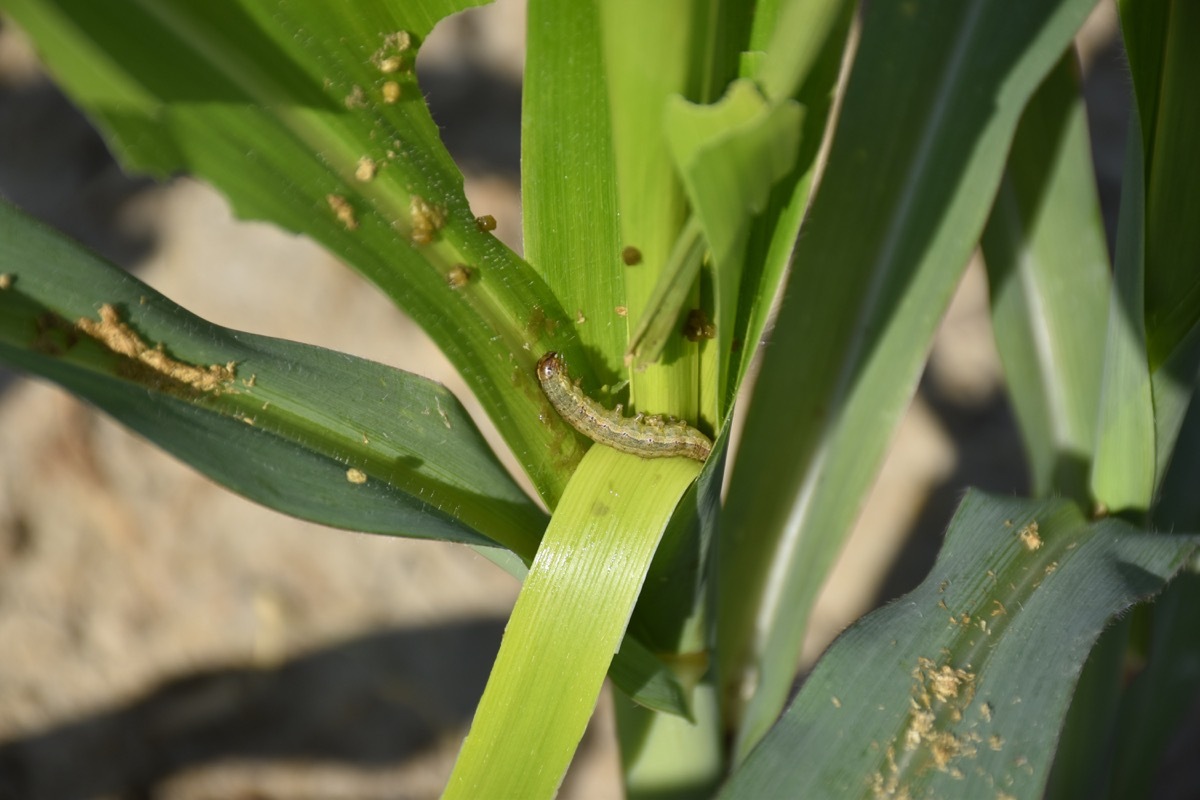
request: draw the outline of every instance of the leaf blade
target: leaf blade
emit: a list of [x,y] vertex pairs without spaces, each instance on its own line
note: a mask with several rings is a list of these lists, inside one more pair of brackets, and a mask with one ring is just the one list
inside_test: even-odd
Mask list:
[[869,797],[878,792],[924,796],[992,796],[998,791],[1020,798],[1040,797],[1053,759],[1055,742],[1075,682],[1093,643],[1111,617],[1162,588],[1200,544],[1198,537],[1149,535],[1113,518],[1090,524],[1069,502],[1004,500],[971,491],[960,506],[933,571],[918,588],[900,600],[867,616],[845,633],[821,660],[780,723],[727,785],[723,798],[770,796],[781,792],[798,796]]
[[732,716],[741,718],[737,754],[743,757],[781,709],[793,676],[809,609],[881,460],[885,448],[916,383],[931,336],[983,226],[1011,136],[1025,102],[1061,54],[1091,5],[1079,0],[1012,9],[1008,3],[983,3],[954,7],[954,12],[893,4],[870,5],[821,184],[795,252],[795,265],[750,409],[722,523],[721,671]]
[[538,355],[553,348],[574,355],[577,344],[557,299],[530,266],[478,226],[462,190],[462,176],[446,151],[422,97],[413,66],[418,45],[437,20],[472,3],[435,0],[355,6],[296,0],[272,6],[242,0],[213,5],[181,1],[116,0],[101,7],[86,0],[13,0],[5,9],[31,34],[55,76],[100,127],[127,166],[160,175],[186,170],[216,185],[242,217],[263,219],[312,237],[381,288],[429,334],[464,377],[548,502],[555,500],[582,449],[560,420],[540,418],[544,405],[532,371]]
[[557,790],[594,707],[605,674],[626,627],[656,547],[677,502],[697,476],[701,467],[694,460],[678,458],[644,459],[596,445],[584,457],[554,515],[506,629],[499,655],[443,797],[551,797]]
[[1088,137],[1073,53],[1069,53],[1048,77],[1023,114],[981,245],[987,267],[996,341],[1032,469],[1034,494],[1064,493],[1082,503],[1088,501],[1086,478],[1094,444],[1107,309],[1110,287],[1107,249],[1093,174]]
[[[454,396],[432,381],[365,360],[306,345],[221,328],[193,316],[140,281],[0,203],[0,271],[9,276],[10,287],[0,292],[0,350],[5,360],[60,383],[104,409],[130,427],[232,489],[270,507],[324,524],[383,533],[404,533],[489,546],[500,542],[529,559],[546,518],[508,476]],[[226,377],[214,388],[200,388],[185,381],[206,365],[225,365]],[[115,352],[119,339],[145,351],[137,356]],[[97,303],[103,303],[101,323],[95,321]]]

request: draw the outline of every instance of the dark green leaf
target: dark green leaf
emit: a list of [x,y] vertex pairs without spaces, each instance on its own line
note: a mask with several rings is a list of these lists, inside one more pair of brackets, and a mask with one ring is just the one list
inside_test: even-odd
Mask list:
[[0,270],[9,286],[0,292],[0,359],[50,379],[107,411],[126,425],[229,488],[271,508],[328,525],[366,531],[508,547],[529,561],[547,520],[501,466],[458,401],[442,387],[426,379],[368,361],[314,347],[225,329],[192,315],[131,276],[92,255],[0,203]]
[[1200,212],[1194,187],[1200,179],[1200,165],[1194,157],[1193,144],[1200,131],[1200,109],[1193,100],[1191,83],[1200,65],[1200,53],[1190,44],[1200,26],[1200,6],[1175,1],[1149,4],[1120,3],[1121,15],[1138,113],[1131,135],[1125,173],[1116,261],[1116,285],[1112,304],[1096,464],[1091,485],[1098,499],[1114,509],[1148,510],[1157,484],[1166,470],[1191,393],[1200,357],[1200,231],[1192,222]]
[[811,605],[853,521],[920,374],[932,335],[982,230],[1020,114],[1030,96],[1063,53],[1093,4],[1088,0],[1063,0],[1018,5],[992,0],[967,4],[871,3],[866,8],[860,41],[825,169],[795,253],[795,264],[748,416],[722,522],[720,646],[725,693],[738,730],[737,754],[742,757],[776,717],[790,688]]
[[1114,518],[1089,524],[1074,505],[1061,501],[1025,501],[994,498],[972,492],[963,500],[932,573],[916,590],[859,621],[836,641],[814,670],[782,719],[733,777],[721,797],[1040,797],[1075,682],[1096,638],[1113,616],[1162,589],[1200,544],[1200,537],[1146,534]]
[[1200,159],[1195,158],[1195,143],[1200,137],[1200,105],[1196,101],[1195,80],[1200,71],[1200,50],[1195,46],[1200,27],[1200,5],[1188,0],[1163,0],[1153,3],[1138,3],[1122,0],[1119,6],[1142,137],[1146,225],[1145,317],[1150,366],[1155,371],[1200,321],[1200,228],[1195,222],[1200,216]]

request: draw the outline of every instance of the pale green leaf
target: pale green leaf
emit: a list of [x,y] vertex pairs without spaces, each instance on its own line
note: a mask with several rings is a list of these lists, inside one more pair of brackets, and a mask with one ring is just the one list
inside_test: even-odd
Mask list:
[[510,797],[547,798],[555,794],[596,704],[602,682],[623,635],[656,547],[678,501],[700,472],[700,463],[684,458],[643,459],[596,445],[587,453],[572,478],[551,521],[509,621],[496,663],[444,795],[448,798]]
[[1112,511],[1130,510],[1143,513],[1148,510],[1153,496],[1156,466],[1154,405],[1146,346],[1144,308],[1145,244],[1145,209],[1140,134],[1136,125],[1131,125],[1118,227],[1114,278],[1109,306],[1096,444],[1090,486],[1094,498]]
[[568,315],[562,322],[569,336],[578,338],[590,357],[570,361],[581,377],[601,376],[606,382],[615,383],[625,336],[625,321],[615,310],[625,302],[620,257],[620,237],[608,106],[597,7],[592,1],[569,5],[535,0],[528,9],[527,54],[522,100],[522,215],[525,255],[550,285]]
[[[691,336],[698,341],[706,338],[709,322],[703,311],[695,306],[695,287],[707,249],[701,226],[696,218],[692,216],[680,233],[652,292],[647,300],[638,324],[630,336],[626,355],[635,369],[648,366],[661,358],[666,347],[677,339],[678,332],[685,327],[691,328]],[[685,308],[693,308],[700,315],[692,322],[684,313]]]
[[[730,34],[712,19],[712,5],[688,1],[654,4],[589,2],[569,5],[537,2],[530,5],[525,85],[523,91],[522,181],[526,255],[557,293],[567,311],[570,335],[579,337],[585,356],[569,359],[573,375],[588,394],[610,407],[623,400],[626,385],[640,412],[675,414],[695,421],[701,376],[694,357],[679,358],[666,368],[629,373],[623,362],[629,322],[639,316],[683,219],[682,194],[672,174],[661,132],[662,105],[674,92],[703,92],[704,71],[718,68],[719,56],[689,57],[720,48],[711,42]],[[639,662],[660,670],[653,681],[632,698],[645,705],[687,714],[680,687],[658,659]],[[627,644],[614,662],[614,682],[626,692],[648,678],[627,678]],[[563,450],[588,446],[583,438],[567,438]],[[689,283],[681,291],[695,292]]]
[[[665,124],[670,149],[704,233],[712,259],[717,351],[730,353],[736,332],[734,328],[743,254],[752,218],[766,209],[773,184],[791,172],[798,155],[803,114],[800,106],[790,99],[769,104],[749,80],[734,81],[721,101],[709,106],[694,105],[679,98],[667,106]],[[657,358],[656,348],[647,345],[635,361]],[[678,317],[679,307],[659,312],[672,322]],[[631,352],[640,345],[636,336],[631,343]],[[724,385],[727,377],[720,373],[717,385]],[[722,366],[727,371],[730,365],[727,359]]]
[[[601,15],[622,245],[634,248],[640,257],[622,268],[626,296],[622,303],[628,310],[620,352],[630,369],[630,400],[638,410],[703,421],[712,432],[720,426],[709,388],[720,352],[705,339],[684,334],[686,311],[711,315],[711,294],[696,280],[704,243],[696,241],[683,190],[669,156],[664,121],[667,106],[678,96],[706,103],[736,74],[737,54],[744,48],[752,5],[701,0],[665,0],[649,3],[638,0],[606,0],[598,5]],[[652,360],[630,358],[646,325],[657,325],[661,337],[656,348],[663,357]]]
[[841,41],[848,11],[854,4],[840,0],[786,0],[773,10],[764,2],[756,10],[755,39],[767,41],[763,58],[756,66],[755,77],[765,96],[773,101],[780,101],[794,96],[813,72],[821,72],[820,62],[829,41]]
[[1093,172],[1085,115],[1079,92],[1074,52],[1066,55],[1031,100],[1020,122],[981,245],[988,270],[995,337],[1033,475],[1035,495],[1066,494],[1084,503],[1088,500],[1087,479],[1094,443],[1110,285],[1107,248]]

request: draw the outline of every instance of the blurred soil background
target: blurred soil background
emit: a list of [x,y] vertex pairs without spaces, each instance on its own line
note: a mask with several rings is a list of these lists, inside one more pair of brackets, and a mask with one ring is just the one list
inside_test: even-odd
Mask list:
[[[340,532],[286,518],[226,492],[53,386],[0,370],[0,798],[323,798],[433,798],[440,793],[483,687],[518,587],[507,575],[464,547]],[[312,243],[260,223],[236,221],[217,192],[186,176],[161,184],[122,174],[96,133],[39,69],[32,47],[13,26],[0,20],[0,195],[99,252],[191,310],[219,324],[342,350],[435,378],[462,397],[498,450],[504,449],[457,376],[426,337],[371,286]],[[1023,493],[1028,477],[991,337],[985,280],[977,263],[969,270],[934,346],[931,362],[866,510],[818,606],[803,658],[810,662],[851,620],[916,585],[932,563],[947,521],[967,485],[1002,493]],[[501,2],[444,22],[425,43],[418,66],[421,83],[466,181],[473,209],[496,216],[500,238],[520,249],[519,126],[524,17],[521,0]],[[1113,229],[1128,107],[1128,83],[1111,6],[1103,4],[1080,39],[1105,219]],[[605,695],[561,794],[565,798],[620,797],[611,719]]]

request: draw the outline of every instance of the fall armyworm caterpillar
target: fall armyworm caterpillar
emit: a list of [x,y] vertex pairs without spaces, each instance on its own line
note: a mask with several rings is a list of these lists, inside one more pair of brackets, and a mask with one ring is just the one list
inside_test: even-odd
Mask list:
[[562,356],[555,352],[547,352],[537,363],[536,374],[546,396],[562,418],[575,429],[595,442],[644,458],[673,457],[680,456],[705,461],[712,449],[712,441],[696,428],[674,419],[639,414],[630,418],[622,416],[620,404],[613,410],[606,409],[586,395],[569,377]]

